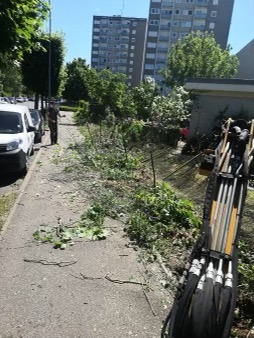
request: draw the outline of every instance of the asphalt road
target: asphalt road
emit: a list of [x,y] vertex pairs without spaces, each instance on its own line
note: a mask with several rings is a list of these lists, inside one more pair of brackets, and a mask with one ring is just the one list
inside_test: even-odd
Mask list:
[[[105,241],[91,241],[77,238],[74,245],[64,250],[53,249],[52,244],[41,244],[32,237],[40,225],[58,228],[59,218],[63,224],[70,224],[79,219],[81,214],[90,205],[94,182],[99,185],[100,179],[97,173],[85,168],[81,176],[75,176],[75,172],[65,170],[68,163],[74,167],[78,160],[73,154],[72,145],[81,143],[82,139],[76,127],[72,122],[71,114],[67,113],[65,118],[61,119],[59,145],[52,146],[46,145],[40,150],[40,157],[31,167],[20,195],[2,234],[0,242],[0,338],[126,338],[130,337],[147,338],[159,338],[162,321],[168,312],[164,305],[169,305],[167,295],[160,285],[161,273],[157,265],[145,266],[139,259],[138,252],[134,251],[124,233],[122,223],[109,219],[104,224],[109,233]],[[128,283],[133,280],[137,283]]]

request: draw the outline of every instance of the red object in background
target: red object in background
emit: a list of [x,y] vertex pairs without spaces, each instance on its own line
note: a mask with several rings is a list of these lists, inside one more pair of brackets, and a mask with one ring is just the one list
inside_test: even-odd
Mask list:
[[188,128],[180,128],[179,131],[179,136],[183,139],[187,139],[188,133]]

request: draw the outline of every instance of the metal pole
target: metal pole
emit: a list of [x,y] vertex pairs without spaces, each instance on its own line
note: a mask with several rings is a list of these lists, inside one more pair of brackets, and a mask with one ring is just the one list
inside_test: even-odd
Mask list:
[[50,106],[51,96],[51,85],[52,61],[52,49],[51,42],[52,28],[52,24],[51,7],[51,0],[48,0],[49,6],[50,6],[49,15],[49,50],[48,54],[49,58],[48,63],[48,107]]

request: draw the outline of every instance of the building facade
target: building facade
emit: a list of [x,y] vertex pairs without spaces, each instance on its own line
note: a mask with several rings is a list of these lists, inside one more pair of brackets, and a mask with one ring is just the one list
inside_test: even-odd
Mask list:
[[143,75],[144,52],[146,37],[147,19],[143,18],[133,18],[117,16],[93,16],[92,51],[91,66],[98,70],[109,69],[113,72],[118,72],[126,74],[128,87],[132,87],[137,85],[142,81]]
[[227,43],[234,3],[234,0],[150,0],[150,4],[146,46],[144,66],[144,77],[150,76],[159,82],[161,78],[157,71],[165,67],[167,59],[167,53],[170,48],[179,38],[182,39],[192,31],[196,31],[205,32],[203,31],[213,32],[217,43],[221,45],[222,49],[226,47]]
[[239,58],[239,64],[237,74],[236,74],[235,78],[248,79],[254,79],[254,39],[253,39],[235,55]]

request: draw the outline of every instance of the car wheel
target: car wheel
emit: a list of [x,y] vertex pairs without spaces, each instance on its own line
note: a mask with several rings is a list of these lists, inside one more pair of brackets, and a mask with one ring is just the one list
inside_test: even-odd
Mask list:
[[33,145],[30,153],[31,156],[34,155],[34,147]]
[[37,138],[37,142],[40,143],[42,142],[42,133],[40,132]]
[[26,156],[26,160],[24,168],[20,171],[20,176],[22,177],[26,176],[26,175],[28,171],[28,156]]

